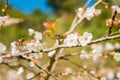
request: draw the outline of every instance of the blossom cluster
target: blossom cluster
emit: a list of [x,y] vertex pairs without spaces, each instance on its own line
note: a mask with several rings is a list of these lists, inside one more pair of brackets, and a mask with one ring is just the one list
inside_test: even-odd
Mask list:
[[[11,45],[11,55],[13,56],[17,56],[21,55],[23,57],[31,60],[30,65],[31,67],[35,66],[33,65],[38,61],[36,60],[42,58],[42,54],[41,51],[44,47],[44,43],[41,42],[42,38],[42,33],[34,30],[32,29],[28,29],[29,34],[30,36],[34,35],[34,39],[28,40],[29,41],[22,39],[24,40],[17,41],[19,42],[16,41],[12,42]],[[29,53],[35,53],[33,54],[25,55],[24,53],[26,52]]]
[[[83,59],[91,59],[92,57],[93,61],[99,60],[98,59],[104,55],[102,54],[107,55],[109,54],[110,55],[112,55],[114,60],[118,62],[120,61],[120,53],[118,52],[113,51],[115,50],[119,50],[120,48],[120,43],[118,42],[117,42],[113,44],[109,42],[104,43],[106,44],[94,44],[90,45],[90,50],[91,51],[87,52],[89,50],[81,50],[80,58]],[[107,54],[105,54],[104,52],[108,53],[107,52],[109,53]],[[107,58],[107,56],[104,57]]]
[[[113,69],[110,68],[106,68],[106,69],[101,69],[97,71],[93,69],[93,70],[90,70],[88,73],[87,71],[83,71],[82,73],[78,71],[76,74],[76,75],[72,75],[69,77],[69,80],[85,80],[86,78],[87,80],[92,79],[92,80],[114,80],[116,77],[118,80],[120,79],[120,71],[119,70],[118,71],[113,71]],[[74,69],[72,69],[72,67],[67,67],[65,68],[64,72],[61,73],[61,76],[69,75],[69,74],[74,74],[75,72],[74,72]],[[96,76],[96,77],[89,76],[89,74],[91,74],[93,75]],[[99,77],[99,79],[97,77]],[[89,76],[89,77],[88,76]]]
[[[106,22],[106,26],[111,26],[113,21],[114,26],[115,24],[117,27],[120,23],[120,19],[116,18],[112,21],[113,20],[111,19],[107,19]],[[114,5],[112,6],[111,7],[111,8],[114,14],[115,10],[117,13],[120,13],[120,8],[118,6]]]
[[[113,24],[117,26],[120,24],[120,20],[117,18],[116,18],[113,20]],[[106,26],[107,26],[111,27],[112,25],[112,19],[107,19],[106,22]]]
[[92,38],[93,37],[91,33],[85,32],[84,31],[83,36],[78,36],[78,34],[76,33],[72,33],[66,36],[66,38],[64,40],[64,45],[71,46],[76,46],[80,43],[82,46],[86,46],[87,44],[91,42]]
[[85,11],[84,9],[80,7],[79,9],[78,7],[77,15],[80,19],[81,18],[84,16],[87,20],[91,20],[94,16],[99,16],[97,15],[101,14],[101,10],[100,9],[96,9],[93,7],[88,7]]

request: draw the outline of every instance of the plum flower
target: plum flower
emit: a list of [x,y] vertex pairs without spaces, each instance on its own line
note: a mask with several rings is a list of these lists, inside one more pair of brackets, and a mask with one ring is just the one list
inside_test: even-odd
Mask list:
[[77,80],[77,78],[73,76],[73,78],[72,76],[70,80]]
[[34,67],[34,65],[39,61],[35,59],[32,59],[32,61],[30,61],[29,65],[30,67]]
[[67,35],[67,36],[64,41],[64,44],[68,46],[76,46],[78,43],[78,35],[75,33],[74,33]]
[[115,53],[114,58],[118,63],[120,60],[120,53]]
[[77,15],[80,19],[84,13],[84,9],[80,7],[79,9],[78,7]]
[[23,21],[22,19],[14,18],[10,18],[9,15],[5,15],[7,16],[0,16],[0,26],[4,26],[5,24],[5,26],[13,24],[15,24],[19,23]]
[[19,67],[21,68],[18,68],[17,74],[19,75],[24,72],[24,71],[23,67]]
[[37,31],[35,31],[34,35],[34,39],[37,40],[42,40],[42,33]]
[[100,80],[107,80],[107,78],[105,77],[101,77]]
[[48,57],[52,57],[56,52],[56,50],[49,52],[48,53]]
[[85,16],[87,20],[91,20],[94,16],[95,8],[87,8],[85,14]]
[[70,67],[66,67],[65,70],[65,72],[70,74],[71,73],[73,72],[71,68]]
[[30,67],[34,67],[35,64],[31,61],[29,64]]
[[80,56],[81,59],[89,59],[89,56],[85,50],[82,50]]
[[113,71],[109,71],[107,74],[107,78],[110,80],[113,80],[115,76]]
[[114,45],[112,43],[108,42],[106,43],[105,44],[105,49],[106,51],[113,50],[114,50]]
[[114,5],[111,7],[114,12],[116,10],[119,14],[120,12],[120,7],[116,6],[118,5]]
[[93,7],[89,8],[89,6],[86,10],[84,15],[87,20],[91,20],[94,16],[98,16],[101,12],[101,10],[100,9],[96,9]]
[[42,47],[42,43],[41,45],[40,41],[36,40],[35,42],[34,40],[27,43],[27,48],[29,52],[35,51],[36,52],[40,52],[40,51]]
[[0,16],[0,26],[3,25],[5,25],[6,21],[10,18],[7,16]]
[[103,45],[101,44],[93,44],[91,45],[92,51],[92,53],[97,54],[95,53],[100,54],[103,52]]
[[19,44],[15,41],[11,43],[11,55],[15,56],[20,55]]
[[116,75],[117,78],[120,79],[120,72],[117,72]]
[[118,42],[117,41],[114,45],[115,49],[120,49],[120,43]]
[[6,50],[6,46],[2,43],[0,43],[0,53],[4,53]]
[[1,56],[0,58],[0,62],[1,64],[3,60]]
[[79,38],[79,42],[80,42],[82,46],[86,46],[89,42],[90,43],[93,36],[91,33],[85,32],[84,32],[83,36],[80,36]]
[[31,36],[36,32],[32,29],[30,27],[28,30],[28,34]]
[[30,72],[28,74],[27,72],[26,79],[30,79],[30,78],[34,77],[34,73]]

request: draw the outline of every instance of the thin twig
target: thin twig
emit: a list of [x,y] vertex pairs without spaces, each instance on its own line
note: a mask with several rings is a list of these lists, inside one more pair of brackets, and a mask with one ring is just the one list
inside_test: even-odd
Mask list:
[[64,34],[67,35],[73,32],[76,28],[85,18],[84,14],[83,17],[81,17],[78,21],[77,20],[75,24],[71,26],[69,30]]
[[36,74],[36,75],[29,79],[25,79],[27,80],[31,80],[35,78],[39,75],[40,75],[40,72]]
[[[76,19],[76,22],[74,18],[73,23],[75,24],[72,24],[70,28],[65,34],[66,35],[67,35],[73,32],[77,27],[85,18],[84,13],[83,16],[77,21]],[[95,7],[102,2],[102,0],[98,0],[92,7]],[[76,15],[77,17],[77,14]]]
[[111,32],[110,36],[117,35],[115,34],[120,34],[120,31],[117,31],[112,33]]
[[61,58],[73,56],[77,56],[81,54],[80,53],[78,54],[68,54],[58,57]]
[[40,65],[36,64],[35,65],[40,69],[41,69],[46,73],[48,73],[46,74],[51,76],[56,80],[58,79],[52,74],[48,71],[41,67]]
[[[56,49],[56,54],[52,55],[54,56],[50,58],[50,63],[48,67],[48,70],[51,74],[55,68],[57,61],[58,61],[57,58],[60,53],[61,50],[63,49]],[[50,75],[46,75],[48,76],[44,79],[46,80],[49,80]],[[60,50],[60,51],[59,51],[59,50]]]
[[77,66],[78,68],[82,67],[82,66],[69,59],[64,57],[62,57],[58,59],[60,59],[65,60]]

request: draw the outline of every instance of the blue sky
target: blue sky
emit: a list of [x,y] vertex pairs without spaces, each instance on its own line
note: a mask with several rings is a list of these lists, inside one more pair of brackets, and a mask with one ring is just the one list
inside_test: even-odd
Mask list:
[[87,3],[89,1],[88,5],[87,6],[87,7],[91,7],[95,2],[95,0],[84,0],[84,3]]
[[[48,6],[46,2],[48,1],[46,0],[9,0],[9,5],[10,5],[15,8],[20,10],[21,11],[25,13],[31,13],[34,9],[38,8],[39,9],[43,12],[45,13],[49,13],[50,12],[52,8],[49,6]],[[6,0],[4,0],[4,1],[5,1]]]
[[[42,12],[47,13],[51,13],[52,8],[51,7],[47,5],[47,0],[8,0],[9,1],[9,5],[10,5],[15,8],[20,10],[21,11],[25,13],[32,13],[30,12],[35,11],[33,10],[37,8],[40,9]],[[95,2],[95,0],[91,0],[89,1],[91,2],[86,6],[89,7]],[[85,3],[88,1],[90,0],[88,0],[84,0]],[[5,0],[3,0],[5,1],[7,0]]]

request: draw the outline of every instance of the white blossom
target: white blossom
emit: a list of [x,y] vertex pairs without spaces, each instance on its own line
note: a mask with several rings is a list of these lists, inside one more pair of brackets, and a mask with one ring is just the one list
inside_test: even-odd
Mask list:
[[11,43],[11,47],[13,48],[17,48],[17,43],[15,41]]
[[34,73],[30,72],[31,73],[27,73],[26,78],[26,79],[30,79],[30,78],[34,77]]
[[56,52],[56,50],[55,50],[48,52],[48,57],[52,57]]
[[103,54],[95,54],[93,57],[93,61],[95,61]]
[[108,42],[106,43],[105,44],[105,50],[114,50],[114,47],[112,43]]
[[96,9],[94,13],[95,15],[96,16],[100,15],[102,11],[100,9]]
[[114,55],[114,59],[118,62],[120,61],[120,53],[115,53]]
[[3,80],[26,80],[22,78],[24,77],[21,75],[17,75],[15,70],[9,70],[6,75],[5,77],[7,78]]
[[13,48],[11,50],[11,55],[16,56],[20,55],[21,54],[20,50]]
[[80,56],[81,59],[88,59],[89,57],[89,56],[85,50],[82,50]]
[[94,75],[97,73],[93,70],[91,70],[90,73]]
[[113,80],[114,76],[115,76],[113,72],[111,71],[110,70],[107,74],[107,78],[110,80]]
[[35,51],[36,52],[40,52],[40,51],[42,47],[42,45],[39,40],[35,40],[37,41],[32,41],[27,43],[27,48],[29,52]]
[[115,49],[120,49],[120,43],[118,42],[117,41],[114,45]]
[[7,26],[6,25],[16,24],[24,20],[20,19],[14,18],[10,18],[9,16],[1,16],[0,19],[0,26],[3,25]]
[[101,77],[100,80],[107,80],[107,78],[105,77]]
[[18,68],[17,74],[19,75],[23,73],[24,72],[24,68],[23,67],[19,67],[21,68]]
[[16,56],[22,54],[20,52],[18,43],[14,41],[14,42],[11,43],[11,55]]
[[100,9],[96,9],[93,7],[88,7],[86,10],[84,15],[87,20],[91,20],[94,16],[99,16],[97,15],[101,14],[101,10]]
[[13,24],[17,24],[23,21],[23,19],[13,18],[8,18],[10,19],[6,20],[4,25],[7,25],[5,26]]
[[21,55],[25,58],[32,59],[37,59],[35,60],[40,59],[44,56],[43,55],[42,53],[35,53],[33,54],[29,54],[29,56],[23,55]]
[[116,75],[117,78],[120,79],[120,72],[117,72]]
[[42,48],[43,47],[41,43],[39,42],[41,41],[36,40],[35,45],[35,50],[32,51],[39,52],[40,52],[40,51]]
[[1,64],[3,60],[1,56],[0,58],[0,62]]
[[5,25],[6,21],[10,18],[7,16],[1,16],[0,19],[0,26],[3,25]]
[[101,44],[93,44],[91,45],[92,51],[92,53],[97,54],[95,53],[99,54],[103,52],[103,45]]
[[67,36],[64,40],[64,44],[68,46],[76,46],[78,43],[78,35],[75,33],[74,33],[67,35]]
[[29,64],[30,67],[34,67],[35,65],[33,61],[32,60]]
[[84,9],[80,7],[79,9],[78,7],[77,15],[80,19],[83,15],[84,11]]
[[6,51],[7,47],[2,43],[0,43],[0,53],[4,53]]
[[41,59],[43,56],[43,54],[41,53],[37,53],[33,54],[34,58],[37,59]]
[[22,52],[27,51],[27,46],[25,45],[21,45],[20,48],[21,53]]
[[120,7],[116,6],[118,5],[113,5],[112,8],[115,12],[115,9],[119,14],[120,12]]
[[93,36],[91,33],[85,32],[82,34],[84,35],[79,37],[79,42],[80,42],[82,46],[86,46],[89,42],[90,43]]
[[87,20],[91,20],[94,16],[95,8],[91,7],[91,8],[88,7],[85,12],[85,17]]
[[35,31],[34,35],[34,39],[37,40],[42,40],[42,33],[37,31]]
[[29,52],[31,52],[35,50],[35,42],[34,41],[32,42],[27,43],[27,48]]
[[72,73],[72,69],[70,67],[66,67],[65,70],[65,72],[70,73]]
[[28,33],[31,37],[35,32],[36,31],[30,28],[28,29]]
[[71,77],[71,79],[69,80],[77,80],[77,78],[75,77]]

